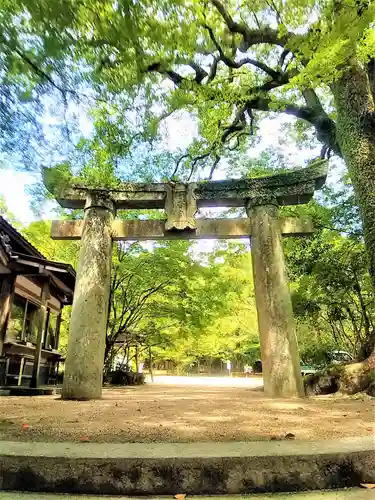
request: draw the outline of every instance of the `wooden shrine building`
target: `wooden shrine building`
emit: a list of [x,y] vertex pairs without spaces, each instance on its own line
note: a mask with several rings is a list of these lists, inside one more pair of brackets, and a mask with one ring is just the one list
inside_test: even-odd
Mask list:
[[75,271],[71,266],[63,263],[49,261],[3,218],[0,216],[0,386],[19,386],[35,388],[44,385],[55,384],[61,355],[59,351],[59,341],[62,307],[72,303],[75,283]]

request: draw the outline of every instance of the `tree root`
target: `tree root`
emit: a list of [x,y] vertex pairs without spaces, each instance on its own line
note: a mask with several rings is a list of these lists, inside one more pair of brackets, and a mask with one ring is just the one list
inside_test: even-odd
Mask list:
[[306,395],[342,394],[349,395],[360,393],[365,393],[370,396],[375,397],[375,371],[369,358],[367,360],[357,363],[353,363],[345,365],[335,365],[327,368],[326,370],[307,376],[304,381]]

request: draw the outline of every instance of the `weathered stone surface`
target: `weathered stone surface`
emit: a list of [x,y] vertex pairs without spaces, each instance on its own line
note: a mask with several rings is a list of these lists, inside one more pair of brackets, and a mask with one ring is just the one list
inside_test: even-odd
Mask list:
[[[232,207],[244,206],[247,199],[272,192],[276,198],[279,205],[289,205],[307,203],[312,197],[315,190],[321,188],[325,181],[327,173],[327,161],[319,161],[313,163],[307,168],[278,175],[249,179],[202,182],[188,185],[187,190],[191,190],[197,202],[198,208],[203,207],[228,206]],[[96,192],[114,201],[118,209],[165,208],[168,193],[171,189],[171,183],[152,183],[148,184],[134,183],[124,183],[116,189],[106,190],[96,190]],[[90,188],[79,185],[54,192],[52,186],[50,189],[57,199],[61,206],[68,208],[84,208],[87,193]]]
[[[251,234],[251,220],[247,218],[242,218],[238,219],[196,219],[196,231],[167,231],[165,221],[159,220],[148,220],[144,221],[138,220],[128,221],[114,220],[112,224],[112,234],[114,240],[138,240],[143,241],[147,240],[170,239],[231,239],[244,238],[248,239]],[[314,230],[311,218],[280,217],[281,233],[284,236],[300,236],[312,234]],[[52,221],[51,235],[53,239],[60,240],[77,240],[81,238],[83,225],[83,221]]]
[[357,486],[363,482],[375,482],[375,454],[373,441],[365,438],[361,440],[323,441],[319,442],[207,443],[153,444],[108,444],[44,443],[3,443],[0,455],[0,490],[14,490],[102,495],[172,495],[182,492],[189,495],[198,494],[235,494],[296,491]]
[[61,394],[61,387],[55,387],[51,386],[47,387],[46,386],[42,387],[35,387],[37,388],[22,386],[13,386],[8,391],[10,396],[18,396],[16,397],[23,396],[27,397],[34,396],[44,396]]
[[251,246],[255,295],[259,326],[264,388],[266,395],[272,397],[304,397],[304,390],[300,367],[297,341],[291,300],[286,273],[277,210],[277,205],[253,206],[249,205],[248,213],[252,221],[252,229]]
[[196,225],[195,214],[197,211],[197,205],[194,193],[195,184],[169,183],[171,184],[166,185],[167,190],[166,203],[165,210],[166,208],[167,219],[165,226],[165,231],[172,231],[176,230],[180,231],[187,230],[196,230]]
[[56,193],[56,199],[62,207],[78,209],[84,208],[88,192],[98,193],[114,201],[118,209],[162,208],[165,208],[166,192],[166,184],[162,183],[147,184],[139,183],[123,183],[119,189],[103,190],[92,189],[84,186],[73,186],[62,190]]
[[112,243],[111,231],[114,208],[112,202],[101,196],[92,196],[87,200],[82,231],[82,236],[74,298],[70,325],[70,329],[62,395],[63,399],[93,399],[101,397],[102,389],[103,366],[111,271]]
[[[281,494],[277,494],[276,499],[274,494],[266,494],[252,495],[250,499],[247,495],[240,496],[236,495],[230,495],[210,496],[209,500],[375,500],[375,493],[373,490],[357,487],[359,488],[348,488],[337,490],[313,491]],[[0,500],[41,500],[40,494],[36,493],[4,492],[0,492]],[[106,496],[104,500],[139,500],[139,497],[119,496]],[[61,495],[55,495],[51,493],[43,496],[43,500],[61,500]],[[69,496],[69,500],[92,500],[92,498],[83,497],[80,495]],[[152,496],[152,500],[171,500],[169,496]],[[206,496],[194,496],[191,500],[207,500]]]

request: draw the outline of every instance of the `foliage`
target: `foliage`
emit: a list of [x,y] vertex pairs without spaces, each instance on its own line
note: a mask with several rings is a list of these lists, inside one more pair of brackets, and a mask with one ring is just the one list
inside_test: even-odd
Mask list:
[[284,248],[290,278],[292,282],[293,302],[294,311],[297,318],[302,356],[313,360],[322,365],[329,351],[335,349],[345,349],[359,359],[363,359],[370,354],[374,344],[374,332],[375,306],[371,281],[367,268],[368,264],[362,229],[352,189],[345,178],[334,188],[327,187],[323,194],[323,205],[313,202],[305,206],[285,210],[289,214],[311,214],[316,227],[314,235],[308,238],[284,240]]
[[352,353],[357,357],[363,357],[363,351],[366,343],[374,329],[374,301],[372,295],[371,283],[367,271],[367,262],[365,250],[363,243],[323,230],[307,245],[302,242],[296,242],[293,249],[293,253],[288,255],[288,263],[295,280],[293,299],[295,313],[298,317],[307,319],[315,332],[330,330],[333,343],[338,347],[344,348]]
[[75,241],[68,241],[52,240],[50,236],[51,232],[51,221],[40,220],[31,223],[25,228],[22,231],[23,236],[39,250],[47,259],[67,263],[65,264],[70,264],[75,268],[77,267],[79,248],[79,242]]
[[[220,244],[212,253],[196,256],[200,265],[195,264],[195,273],[190,273],[183,283],[175,304],[167,297],[169,311],[168,318],[175,318],[175,322],[169,330],[169,344],[162,349],[155,349],[156,359],[169,359],[181,368],[189,369],[197,360],[211,360],[217,358],[225,360],[240,355],[245,355],[251,347],[258,344],[257,322],[253,291],[250,255],[244,245],[232,244],[226,245]],[[162,309],[161,315],[165,315],[166,310]]]
[[19,222],[13,213],[9,210],[4,196],[0,194],[0,216],[4,218],[17,229],[21,226]]
[[[111,281],[110,312],[106,342],[106,358],[109,369],[113,359],[120,350],[144,343],[150,345],[150,335],[143,335],[139,333],[139,326],[141,322],[145,323],[153,317],[159,309],[159,305],[156,301],[157,294],[162,294],[178,280],[188,264],[187,249],[189,245],[183,242],[178,246],[161,245],[150,250],[137,243],[125,244],[119,243],[114,245],[112,274]],[[157,310],[152,312],[155,305]]]
[[[51,100],[57,104],[54,112],[65,120],[52,120],[52,126],[61,130],[53,136],[60,138],[59,151],[68,151],[67,143],[71,142],[103,167],[110,158],[126,156],[133,141],[155,138],[164,119],[180,109],[192,113],[198,122],[199,137],[192,141],[182,163],[192,171],[200,164],[215,169],[221,155],[246,143],[255,130],[258,112],[287,113],[315,127],[319,141],[340,155],[340,149],[335,133],[335,115],[330,98],[321,98],[342,77],[343,69],[355,58],[362,64],[371,64],[375,46],[373,26],[375,8],[372,2],[348,0],[315,2],[311,0],[278,2],[259,1],[249,4],[218,0],[181,2],[144,0],[137,2],[128,1],[66,0],[58,5],[42,0],[7,0],[2,4],[1,21],[5,31],[0,40],[3,69],[1,86],[5,104],[1,109],[5,147],[17,149],[16,137],[24,136],[20,150],[32,149],[24,142],[31,132],[24,134],[26,123],[34,124],[35,136],[47,136],[40,117],[52,112],[48,107]],[[96,133],[88,142],[78,134],[62,130],[77,121],[78,107],[84,107]],[[71,141],[60,141],[64,132]]]
[[[220,247],[208,254],[196,254],[192,243],[174,241],[156,245],[151,251],[138,244],[129,245],[125,254],[123,248],[117,249],[112,284],[113,296],[107,343],[109,364],[118,353],[126,351],[125,356],[129,359],[131,345],[152,346],[156,360],[169,359],[181,367],[187,367],[202,357],[224,357],[242,352],[257,341],[256,314],[252,290],[251,267],[249,255],[241,245],[231,245],[227,248]],[[144,357],[147,351],[140,349],[140,356]]]

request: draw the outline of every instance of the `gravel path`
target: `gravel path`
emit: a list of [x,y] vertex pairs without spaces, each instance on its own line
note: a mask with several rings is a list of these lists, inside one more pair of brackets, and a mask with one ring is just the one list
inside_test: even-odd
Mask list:
[[158,384],[125,388],[105,389],[102,400],[85,402],[63,401],[55,396],[31,397],[0,397],[0,440],[64,441],[122,442],[193,441],[241,441],[282,439],[289,433],[291,438],[308,440],[333,439],[351,436],[375,436],[375,399],[355,400],[350,398],[322,397],[300,400],[274,400],[264,397],[263,392],[250,381],[246,384],[242,380],[237,386],[203,383],[168,384],[165,380]]

